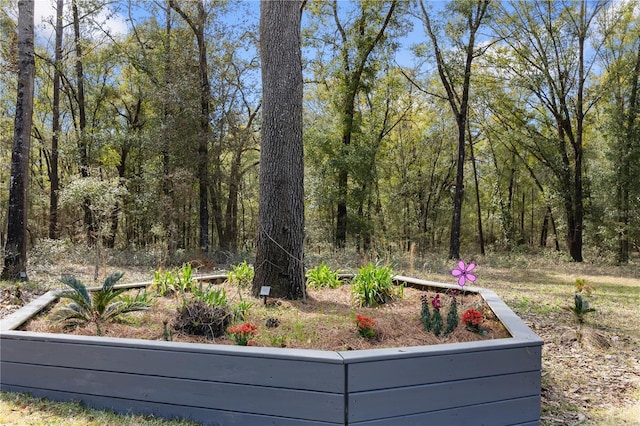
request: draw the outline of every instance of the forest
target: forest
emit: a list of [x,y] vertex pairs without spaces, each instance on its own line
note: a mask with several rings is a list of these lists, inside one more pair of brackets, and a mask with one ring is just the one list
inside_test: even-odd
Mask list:
[[[347,249],[369,254],[390,251],[443,252],[454,258],[503,251],[556,250],[575,262],[601,259],[625,264],[640,253],[640,150],[638,80],[640,73],[640,2],[636,0],[437,1],[369,0],[350,1],[314,0],[300,3],[303,89],[304,197],[304,250],[317,252]],[[213,256],[255,252],[258,223],[262,106],[259,18],[259,1],[158,0],[154,1],[52,0],[46,12],[39,11],[50,1],[36,1],[34,99],[27,167],[27,239],[30,249],[41,244],[75,244],[170,254],[184,252]],[[18,1],[0,0],[0,247],[7,243],[18,78]]]

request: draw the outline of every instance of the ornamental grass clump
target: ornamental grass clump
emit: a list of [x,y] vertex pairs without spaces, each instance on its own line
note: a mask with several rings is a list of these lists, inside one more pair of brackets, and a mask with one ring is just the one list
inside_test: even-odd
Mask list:
[[387,303],[395,297],[402,297],[403,291],[402,286],[394,287],[392,269],[387,266],[381,267],[371,263],[360,268],[357,274],[353,279],[352,294],[357,305],[361,307],[367,307],[376,306]]
[[253,336],[257,333],[258,326],[253,324],[248,321],[240,326],[229,327],[227,331],[233,339],[236,345],[243,346],[247,346],[251,340]]
[[357,313],[356,318],[356,326],[358,334],[362,337],[369,339],[375,337],[375,329],[374,331],[375,320],[369,317],[364,316]]
[[65,328],[73,328],[93,322],[96,326],[96,335],[102,334],[100,325],[105,322],[114,320],[124,314],[149,309],[150,303],[134,299],[126,301],[118,297],[128,289],[113,289],[115,284],[125,274],[118,272],[108,276],[99,290],[89,292],[84,284],[73,276],[64,276],[59,280],[73,289],[60,294],[60,299],[70,299],[70,303],[54,312],[51,319],[57,322],[63,323]]
[[310,288],[318,289],[327,288],[334,289],[340,287],[342,283],[339,278],[338,272],[333,270],[323,261],[321,263],[310,269],[307,273],[306,285]]
[[232,266],[232,270],[227,274],[228,281],[238,286],[239,288],[244,289],[250,287],[254,277],[254,267],[248,264],[245,259],[242,263]]

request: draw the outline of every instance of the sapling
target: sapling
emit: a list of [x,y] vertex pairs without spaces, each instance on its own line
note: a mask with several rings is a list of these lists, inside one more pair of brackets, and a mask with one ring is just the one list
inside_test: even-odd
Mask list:
[[580,325],[584,323],[584,317],[587,313],[597,311],[593,308],[590,308],[587,300],[583,299],[580,294],[574,294],[574,306],[564,306],[563,309],[572,312],[574,316]]

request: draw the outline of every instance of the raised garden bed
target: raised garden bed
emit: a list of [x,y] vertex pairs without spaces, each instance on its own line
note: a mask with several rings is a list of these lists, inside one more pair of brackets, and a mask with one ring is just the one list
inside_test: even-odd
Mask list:
[[[28,332],[16,330],[22,323],[57,299],[57,292],[49,292],[3,320],[0,326],[0,387],[4,390],[25,392],[57,400],[80,400],[88,406],[167,417],[189,418],[204,424],[243,425],[275,424],[282,425],[384,425],[448,424],[539,425],[540,407],[541,341],[491,290],[469,289],[479,292],[513,337],[502,339],[413,347],[344,351],[326,351],[168,342]],[[395,277],[399,281],[415,286],[450,288],[454,286],[406,277]]]

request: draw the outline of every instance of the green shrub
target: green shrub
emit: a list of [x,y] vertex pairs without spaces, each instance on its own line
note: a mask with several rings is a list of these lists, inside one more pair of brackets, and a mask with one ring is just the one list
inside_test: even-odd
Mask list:
[[357,274],[353,279],[352,295],[359,306],[375,306],[386,303],[391,300],[396,296],[402,297],[402,289],[398,289],[393,283],[393,276],[392,269],[387,266],[381,267],[371,263],[360,268]]
[[243,263],[232,266],[232,270],[227,274],[228,281],[236,285],[241,288],[248,288],[251,284],[253,280],[254,276],[254,269],[252,265],[247,264],[246,259]]
[[308,287],[317,289],[324,288],[339,288],[342,284],[338,276],[338,272],[332,270],[324,261],[307,272],[307,279],[306,284]]
[[127,289],[113,289],[114,284],[121,279],[124,274],[120,273],[114,273],[107,277],[100,289],[89,293],[85,285],[73,276],[62,276],[61,281],[73,290],[61,293],[60,298],[72,300],[70,303],[54,312],[51,318],[54,321],[63,323],[66,328],[71,328],[95,322],[97,334],[101,335],[100,324],[115,319],[119,316],[126,313],[148,309],[149,303],[134,300],[130,301],[118,300],[118,297]]

